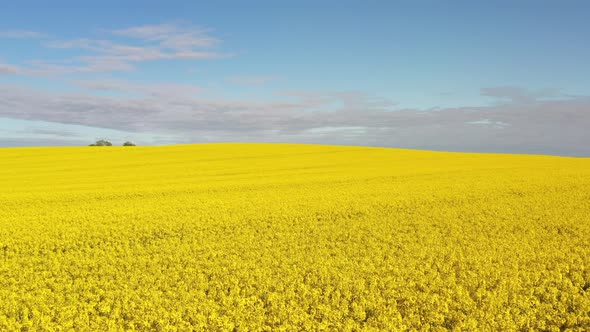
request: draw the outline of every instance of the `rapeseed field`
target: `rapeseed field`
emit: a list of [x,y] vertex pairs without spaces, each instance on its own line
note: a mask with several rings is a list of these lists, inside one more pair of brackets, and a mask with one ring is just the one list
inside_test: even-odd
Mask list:
[[121,331],[125,330],[182,331],[460,331],[590,331],[590,158],[432,152],[379,148],[285,144],[204,144],[157,147],[0,148],[0,331]]

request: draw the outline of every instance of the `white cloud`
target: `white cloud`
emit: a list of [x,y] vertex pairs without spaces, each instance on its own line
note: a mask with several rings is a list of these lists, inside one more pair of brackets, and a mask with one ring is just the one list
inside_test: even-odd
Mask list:
[[32,38],[41,38],[45,37],[45,34],[39,32],[26,30],[3,30],[5,31],[0,31],[0,38],[11,38],[15,39]]
[[15,75],[20,73],[21,72],[21,68],[17,66],[13,65],[0,63],[0,75]]
[[[209,35],[207,30],[184,24],[164,24],[160,25],[148,25],[117,30],[106,31],[108,38],[97,39],[87,38],[82,38],[70,40],[54,40],[45,42],[41,45],[48,48],[84,51],[85,53],[59,61],[51,61],[37,60],[29,61],[31,66],[11,73],[37,76],[82,73],[126,71],[134,70],[137,63],[161,60],[192,60],[225,58],[233,55],[214,51],[215,47],[220,44],[220,40]],[[23,31],[0,32],[0,37],[18,37],[33,36],[37,33]]]
[[489,119],[481,119],[483,120],[472,121],[466,122],[466,124],[475,125],[489,126],[495,128],[501,129],[511,125],[511,124],[500,121],[493,121]]
[[130,94],[135,94],[142,97],[175,98],[185,97],[186,98],[192,98],[203,95],[204,89],[194,85],[169,82],[161,82],[154,84],[118,79],[102,80],[98,80],[80,80],[73,82],[79,86],[87,89],[90,91],[109,91],[118,92],[129,95]]
[[191,51],[195,49],[210,48],[218,45],[220,41],[216,38],[212,37],[208,34],[208,30],[198,28],[185,24],[162,24],[158,25],[147,25],[134,27],[113,31],[113,34],[157,43],[163,49],[168,49],[178,51]]
[[166,142],[229,141],[272,141],[389,146],[433,149],[590,155],[590,131],[590,97],[565,98],[556,100],[535,100],[531,102],[511,102],[481,107],[443,108],[436,111],[413,109],[397,109],[392,102],[353,91],[334,93],[293,92],[280,101],[258,102],[208,98],[203,94],[184,93],[179,95],[150,94],[159,87],[115,81],[103,86],[87,84],[89,89],[135,89],[142,96],[128,97],[113,97],[97,96],[90,93],[58,93],[40,90],[0,86],[0,116],[24,120],[35,120],[113,129],[131,133],[141,133],[159,136]]
[[489,87],[481,89],[481,95],[490,97],[498,99],[508,100],[514,103],[528,103],[540,99],[554,97],[560,97],[559,91],[552,89],[545,89],[537,91],[530,91],[519,87],[509,86],[499,86],[497,87]]
[[264,75],[243,75],[241,76],[233,76],[228,79],[229,82],[234,84],[248,86],[257,86],[264,85],[271,82],[275,81],[278,79],[276,76]]

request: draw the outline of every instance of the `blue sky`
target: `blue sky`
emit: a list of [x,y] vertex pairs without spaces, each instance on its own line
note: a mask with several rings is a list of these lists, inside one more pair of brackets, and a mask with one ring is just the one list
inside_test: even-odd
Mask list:
[[587,38],[590,28],[587,18],[590,5],[582,1],[320,1],[220,1],[208,4],[191,1],[104,1],[82,4],[77,1],[17,1],[0,3],[0,146],[41,145],[77,145],[103,137],[114,141],[133,140],[141,144],[162,144],[219,141],[262,141],[391,146],[443,150],[590,155],[590,136],[586,130],[590,124],[590,47]]

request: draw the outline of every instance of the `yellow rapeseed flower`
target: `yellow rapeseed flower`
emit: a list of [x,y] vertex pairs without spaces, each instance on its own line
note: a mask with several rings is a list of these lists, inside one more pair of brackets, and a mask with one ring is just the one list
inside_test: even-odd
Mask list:
[[206,144],[158,147],[58,148],[0,148],[0,330],[73,330],[78,331],[123,330],[313,331],[482,330],[590,330],[590,159],[523,155],[448,153],[379,148],[284,144]]

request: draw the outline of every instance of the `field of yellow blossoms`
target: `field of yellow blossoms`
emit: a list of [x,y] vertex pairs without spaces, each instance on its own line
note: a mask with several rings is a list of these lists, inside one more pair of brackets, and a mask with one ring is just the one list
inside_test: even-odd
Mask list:
[[204,144],[150,147],[0,148],[0,331],[107,331],[140,330],[167,331],[388,331],[407,330],[430,331],[460,330],[477,331],[590,331],[590,158],[432,152],[379,148],[284,144]]

